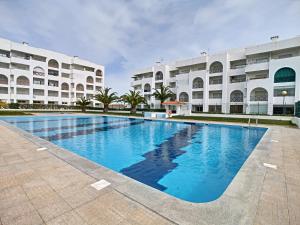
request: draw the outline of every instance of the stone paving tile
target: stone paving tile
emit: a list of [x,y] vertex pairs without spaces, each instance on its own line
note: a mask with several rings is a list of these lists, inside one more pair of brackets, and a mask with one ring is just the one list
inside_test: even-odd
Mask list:
[[290,225],[299,225],[300,223],[300,184],[299,185],[295,185],[287,184],[288,205],[288,206],[290,221]]
[[72,210],[71,209],[71,208],[65,201],[61,200],[56,202],[55,202],[46,206],[42,208],[37,209],[38,212],[44,221],[48,221],[59,216],[64,214],[65,213]]
[[37,212],[36,211],[32,211],[27,213],[26,213],[23,215],[17,217],[11,218],[10,219],[5,217],[2,218],[2,224],[5,225],[41,225],[45,223],[43,221]]
[[75,211],[71,211],[55,218],[54,219],[47,222],[47,225],[88,225]]
[[42,196],[49,193],[53,193],[54,192],[52,188],[50,187],[48,183],[41,178],[37,178],[39,179],[34,179],[28,182],[23,184],[22,186],[27,195],[29,199],[32,199],[37,197]]
[[29,200],[26,195],[26,194],[20,186],[13,186],[15,187],[5,189],[0,192],[0,210],[5,208],[9,208],[17,205],[27,201]]
[[120,223],[123,219],[121,216],[114,212],[108,207],[105,206],[102,201],[98,198],[84,205],[77,208],[76,211],[79,215],[86,220],[88,224],[93,224],[114,225]]
[[23,202],[8,208],[2,208],[0,211],[0,216],[2,221],[9,221],[14,219],[17,217],[22,216],[31,212],[35,210],[33,206],[29,201],[24,201],[26,202]]

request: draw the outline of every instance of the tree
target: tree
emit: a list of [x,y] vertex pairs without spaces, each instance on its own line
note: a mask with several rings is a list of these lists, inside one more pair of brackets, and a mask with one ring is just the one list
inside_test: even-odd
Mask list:
[[108,112],[108,108],[111,103],[119,99],[116,92],[109,93],[111,89],[112,88],[103,88],[105,89],[100,89],[99,93],[96,95],[95,96],[95,100],[102,103],[104,107],[103,110],[103,112]]
[[80,106],[82,112],[86,112],[86,107],[91,103],[90,99],[86,99],[85,97],[81,97],[77,100],[76,104]]
[[160,100],[160,108],[162,108],[162,103],[166,101],[169,98],[173,97],[175,94],[172,92],[168,86],[160,85],[162,86],[158,89],[153,89],[156,91],[152,94],[156,99]]
[[136,109],[137,105],[141,104],[142,103],[147,104],[145,98],[141,95],[139,91],[131,90],[126,94],[122,96],[121,95],[121,99],[125,102],[131,105],[131,108],[130,113],[134,114],[136,113]]

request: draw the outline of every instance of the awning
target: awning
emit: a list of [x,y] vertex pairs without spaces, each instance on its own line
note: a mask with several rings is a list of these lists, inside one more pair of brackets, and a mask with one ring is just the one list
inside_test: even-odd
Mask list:
[[186,102],[174,101],[168,101],[166,102],[161,103],[164,105],[181,105],[188,104]]

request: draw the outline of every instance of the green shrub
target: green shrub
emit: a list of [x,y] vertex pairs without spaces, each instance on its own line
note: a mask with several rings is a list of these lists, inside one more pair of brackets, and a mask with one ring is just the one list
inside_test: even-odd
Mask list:
[[9,103],[9,105],[8,105],[10,109],[19,109],[19,103]]

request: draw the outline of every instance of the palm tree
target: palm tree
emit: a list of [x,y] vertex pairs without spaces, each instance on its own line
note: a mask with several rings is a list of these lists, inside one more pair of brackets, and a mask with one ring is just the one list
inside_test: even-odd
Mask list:
[[131,108],[130,113],[134,114],[136,113],[136,109],[137,105],[141,104],[142,103],[147,104],[145,98],[141,95],[139,91],[131,90],[126,94],[122,96],[121,95],[121,99],[125,102],[131,105]]
[[160,85],[162,86],[158,89],[153,89],[156,91],[152,94],[156,99],[160,100],[160,108],[162,108],[162,103],[166,101],[169,98],[173,97],[175,94],[172,92],[168,86]]
[[117,93],[115,92],[109,93],[111,89],[112,88],[103,88],[105,89],[100,89],[99,93],[96,95],[95,96],[95,100],[102,103],[104,105],[103,112],[108,112],[108,108],[110,104],[118,99]]
[[86,112],[86,107],[91,103],[90,99],[86,99],[83,95],[83,97],[81,97],[77,100],[76,104],[80,106],[78,107],[80,107],[82,112]]

